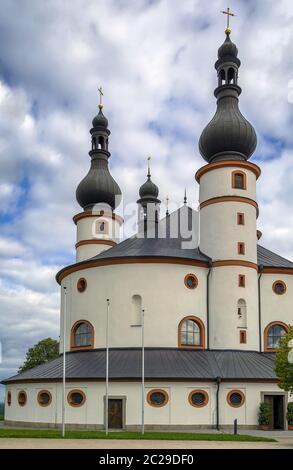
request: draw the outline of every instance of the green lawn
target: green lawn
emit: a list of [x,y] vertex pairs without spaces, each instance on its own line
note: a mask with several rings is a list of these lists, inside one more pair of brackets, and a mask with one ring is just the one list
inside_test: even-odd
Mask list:
[[[214,441],[236,441],[259,442],[276,442],[275,439],[245,435],[221,434],[201,434],[168,432],[146,432],[143,437],[139,432],[110,432],[107,437],[104,432],[86,431],[69,431],[65,433],[67,439],[132,439],[137,440],[141,439],[150,440],[191,440]],[[54,439],[61,438],[61,434],[60,430],[51,430],[5,429],[0,429],[0,438],[50,438]]]

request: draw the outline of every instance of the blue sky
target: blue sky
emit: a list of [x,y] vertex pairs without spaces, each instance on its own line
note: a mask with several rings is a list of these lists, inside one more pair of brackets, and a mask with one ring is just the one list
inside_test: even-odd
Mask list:
[[[89,169],[90,127],[92,118],[97,112],[97,87],[103,84],[105,111],[110,123],[111,172],[121,187],[125,202],[136,201],[139,185],[145,181],[147,155],[152,154],[152,177],[159,187],[162,201],[168,194],[172,201],[182,202],[185,185],[190,204],[197,204],[198,188],[194,180],[195,171],[204,164],[199,154],[197,141],[202,130],[215,111],[213,91],[216,86],[215,60],[218,48],[224,40],[225,17],[219,12],[227,7],[226,0],[201,1],[193,0],[127,0],[1,0],[0,33],[0,333],[3,355],[0,371],[0,379],[12,375],[23,360],[28,347],[48,336],[59,338],[59,291],[54,274],[63,266],[74,261],[75,228],[71,217],[80,210],[74,196],[76,186]],[[284,256],[293,259],[292,215],[293,193],[293,108],[292,97],[293,61],[292,56],[293,34],[293,5],[291,0],[264,0],[250,1],[230,0],[230,7],[238,14],[232,21],[232,39],[237,44],[241,61],[239,83],[243,90],[240,100],[241,111],[255,127],[258,135],[258,147],[252,159],[262,167],[262,175],[258,184],[258,197],[260,208],[258,228],[263,231],[262,244]]]

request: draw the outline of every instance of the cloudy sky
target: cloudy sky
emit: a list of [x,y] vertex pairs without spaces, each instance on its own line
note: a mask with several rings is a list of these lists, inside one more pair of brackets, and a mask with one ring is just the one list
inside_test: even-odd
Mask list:
[[[139,185],[145,180],[147,155],[152,154],[152,178],[160,186],[160,196],[164,200],[167,194],[174,201],[181,202],[186,185],[190,204],[197,204],[198,190],[193,174],[204,163],[199,154],[197,143],[202,129],[216,110],[213,90],[216,85],[215,61],[217,49],[224,40],[225,17],[219,12],[227,7],[227,0],[65,0],[0,0],[0,314],[0,338],[2,345],[2,363],[0,367],[0,379],[12,375],[22,362],[28,347],[45,337],[59,338],[59,290],[54,278],[61,267],[74,261],[75,228],[71,217],[80,210],[75,200],[75,188],[89,168],[90,128],[92,118],[97,112],[97,87],[102,84],[105,92],[105,112],[110,122],[111,171],[122,189],[126,202],[136,200]],[[241,112],[255,125],[258,136],[258,148],[252,160],[261,166],[263,172],[258,184],[258,195],[260,207],[259,227],[263,232],[262,244],[293,260],[292,214],[293,188],[293,7],[292,0],[230,0],[230,6],[238,15],[233,20],[232,38],[237,44],[242,63],[239,83],[243,90],[240,101]]]

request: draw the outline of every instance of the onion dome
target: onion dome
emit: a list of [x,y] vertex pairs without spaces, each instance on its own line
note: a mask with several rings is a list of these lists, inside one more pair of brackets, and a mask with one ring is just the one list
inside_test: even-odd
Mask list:
[[103,105],[99,105],[99,113],[93,118],[92,123],[93,127],[103,127],[108,128],[108,120],[103,113],[102,108],[103,110]]
[[248,160],[255,150],[257,143],[257,139],[255,131],[253,127],[241,113],[238,106],[241,89],[238,85],[238,70],[241,63],[237,56],[238,52],[236,45],[230,40],[230,30],[226,30],[226,37],[225,41],[218,51],[218,59],[215,65],[218,76],[218,85],[214,93],[217,99],[217,109],[215,115],[203,131],[199,140],[199,150],[204,159],[209,163],[221,160]]
[[[151,181],[150,166],[148,163],[148,168],[147,181],[140,187],[139,192],[140,199],[136,202],[142,204],[146,203],[144,204],[151,203],[160,203],[160,201],[158,198],[159,193],[159,189],[157,185]],[[148,161],[150,161],[150,157],[149,156]]]
[[77,201],[84,210],[91,210],[97,204],[103,203],[109,205],[113,210],[119,205],[121,198],[121,189],[110,173],[108,165],[108,160],[111,155],[108,149],[110,131],[108,128],[108,121],[102,111],[102,104],[99,104],[99,114],[92,120],[93,127],[90,131],[92,138],[92,148],[89,154],[91,158],[91,165],[88,173],[79,184],[76,191],[76,197]]

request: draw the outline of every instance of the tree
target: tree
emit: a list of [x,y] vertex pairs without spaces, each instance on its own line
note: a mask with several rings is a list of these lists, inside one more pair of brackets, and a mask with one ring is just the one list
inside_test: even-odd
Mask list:
[[279,380],[279,387],[284,390],[290,392],[288,393],[293,394],[293,364],[288,363],[288,354],[290,350],[288,346],[288,342],[293,339],[293,326],[289,326],[287,335],[284,335],[280,341],[280,345],[277,352],[276,356],[275,365],[275,371],[277,376]]
[[18,372],[23,372],[46,362],[50,360],[59,356],[59,342],[51,338],[47,338],[40,341],[31,348],[29,348],[26,354],[26,358],[24,364],[19,368]]

